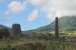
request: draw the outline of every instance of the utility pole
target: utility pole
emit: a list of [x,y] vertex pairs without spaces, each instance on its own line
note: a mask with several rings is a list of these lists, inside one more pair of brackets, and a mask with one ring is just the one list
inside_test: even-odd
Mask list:
[[57,40],[59,37],[59,26],[58,21],[58,17],[56,17],[55,20],[55,36]]

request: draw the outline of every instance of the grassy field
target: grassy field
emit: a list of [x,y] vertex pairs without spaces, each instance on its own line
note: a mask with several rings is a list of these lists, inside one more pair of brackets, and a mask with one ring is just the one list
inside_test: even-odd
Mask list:
[[[53,37],[54,36],[47,33],[48,34],[43,34],[39,33],[41,34],[37,33],[39,34],[33,34],[35,35],[29,38],[25,37],[21,37],[13,39],[13,40],[8,38],[7,40],[5,39],[0,40],[0,50],[76,50],[76,44],[75,46],[76,43],[74,42],[68,42],[64,40],[68,40],[66,39],[64,39],[60,37],[61,38],[57,40]],[[75,37],[74,33],[75,35],[75,31],[71,36],[71,33],[68,34],[64,34],[68,37],[67,35],[70,35],[68,36],[73,37],[74,34],[74,38]],[[62,33],[61,35],[63,35]]]
[[15,48],[16,50],[20,50],[18,49],[23,50],[21,49],[26,50],[24,49],[29,50],[34,50],[32,49],[38,50],[38,48],[41,48],[39,50],[76,50],[76,46],[75,46],[70,43],[57,41],[53,41],[47,40],[49,41],[43,40],[34,40],[28,39],[30,40],[27,39],[25,40],[20,40],[16,41],[18,40],[14,41],[8,41],[10,42],[6,41],[0,41],[0,50],[1,48],[5,48],[9,49],[10,48],[12,50],[12,48]]

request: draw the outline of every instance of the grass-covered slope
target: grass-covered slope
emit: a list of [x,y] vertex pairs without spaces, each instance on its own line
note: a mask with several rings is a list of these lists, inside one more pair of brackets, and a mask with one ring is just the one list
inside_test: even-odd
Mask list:
[[[59,19],[59,30],[62,31],[76,31],[76,16],[64,16],[60,18]],[[36,31],[54,31],[54,28],[55,24],[54,26],[55,22],[54,20],[52,23],[46,26],[38,28]]]

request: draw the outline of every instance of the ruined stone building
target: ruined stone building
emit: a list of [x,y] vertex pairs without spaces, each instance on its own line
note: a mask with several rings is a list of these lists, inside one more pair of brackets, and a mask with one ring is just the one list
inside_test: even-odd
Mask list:
[[5,26],[1,25],[0,26],[0,39],[4,38],[13,37],[21,33],[21,29],[20,24],[14,24],[13,23],[12,28],[9,28]]

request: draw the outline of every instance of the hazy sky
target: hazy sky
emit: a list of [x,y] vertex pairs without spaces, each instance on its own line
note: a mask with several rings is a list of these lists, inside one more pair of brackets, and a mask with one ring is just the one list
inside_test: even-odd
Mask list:
[[17,23],[21,24],[22,31],[23,30],[28,30],[37,28],[44,25],[48,24],[53,20],[55,16],[61,17],[62,16],[69,16],[76,15],[76,0],[0,0],[0,24],[1,24],[11,27],[11,26],[13,23]]

